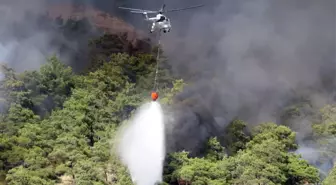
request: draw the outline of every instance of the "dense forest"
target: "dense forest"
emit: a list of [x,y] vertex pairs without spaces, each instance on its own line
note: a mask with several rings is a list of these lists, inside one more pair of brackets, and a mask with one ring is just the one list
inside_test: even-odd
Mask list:
[[[151,90],[156,62],[154,50],[158,47],[153,45],[152,50],[133,48],[123,36],[106,33],[97,38],[87,40],[88,46],[84,52],[88,65],[79,72],[75,72],[72,67],[66,65],[55,56],[51,56],[39,69],[19,73],[5,64],[1,66],[3,76],[1,80],[0,163],[1,184],[16,185],[47,185],[55,184],[64,185],[68,184],[89,185],[128,185],[132,184],[128,171],[113,152],[113,139],[118,128],[131,117],[134,110],[149,99],[149,94]],[[167,153],[165,163],[163,184],[180,185],[286,185],[313,184],[334,185],[336,181],[336,166],[327,175],[320,172],[318,165],[335,159],[336,151],[322,149],[320,157],[316,164],[311,164],[295,152],[299,147],[295,130],[295,121],[307,116],[313,120],[311,135],[304,139],[313,141],[317,148],[327,147],[335,142],[336,130],[336,104],[328,104],[319,109],[312,107],[309,99],[300,99],[292,102],[282,112],[278,123],[261,123],[251,127],[248,123],[238,117],[233,118],[225,129],[215,136],[207,138],[198,152],[181,149]],[[174,98],[188,86],[188,81],[173,74],[166,60],[161,62],[160,79],[160,102],[166,110],[182,104],[191,103]],[[64,34],[72,35],[69,30],[80,32],[89,37],[78,25],[86,24],[85,20],[77,21],[69,20],[60,26]],[[78,61],[84,58],[73,58]],[[75,56],[83,56],[82,52]]]

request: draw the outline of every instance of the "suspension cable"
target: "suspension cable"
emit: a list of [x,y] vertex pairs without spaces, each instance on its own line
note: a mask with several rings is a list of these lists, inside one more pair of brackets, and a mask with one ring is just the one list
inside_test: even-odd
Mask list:
[[159,30],[158,38],[159,36],[158,41],[158,46],[156,58],[156,68],[154,81],[154,85],[153,90],[156,91],[158,90],[158,81],[157,83],[158,78],[159,68],[160,52],[161,41],[160,40],[161,33]]

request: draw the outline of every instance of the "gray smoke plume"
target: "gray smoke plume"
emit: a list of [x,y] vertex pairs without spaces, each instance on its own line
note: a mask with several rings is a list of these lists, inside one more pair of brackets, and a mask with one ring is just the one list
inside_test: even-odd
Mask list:
[[[217,129],[225,127],[231,119],[237,116],[251,124],[269,121],[277,121],[280,111],[294,99],[302,96],[312,100],[312,104],[317,107],[332,102],[336,84],[335,29],[336,20],[335,1],[331,0],[319,1],[308,0],[282,1],[253,0],[255,1],[239,1],[231,4],[227,1],[217,4],[216,8],[211,7],[204,10],[191,11],[189,21],[181,21],[176,16],[172,21],[174,31],[164,37],[164,48],[177,73],[190,80],[192,85],[177,98],[181,100],[197,99],[196,104],[202,104],[216,119],[205,124],[215,125]],[[177,134],[172,136],[175,143],[186,140],[178,138],[190,138],[190,140],[202,140],[211,134],[211,129],[206,125],[208,132],[203,132],[201,128],[197,133],[180,130]],[[185,128],[206,127],[198,121],[183,121],[175,124],[181,125]],[[292,125],[298,133],[302,132],[307,133],[307,125]],[[188,118],[192,115],[184,115]],[[203,112],[196,112],[202,115]],[[190,0],[189,4],[193,4]],[[222,118],[220,122],[218,118]]]
[[306,140],[305,142],[298,143],[300,144],[300,148],[295,153],[299,154],[311,164],[317,167],[320,171],[322,178],[324,178],[329,174],[330,168],[331,170],[334,166],[336,162],[336,145],[335,143],[336,139],[335,137],[332,137],[328,138],[323,138],[319,140],[317,141],[319,142]]
[[45,62],[45,57],[44,53],[50,53],[52,49],[48,46],[49,34],[46,32],[41,31],[37,20],[34,15],[41,13],[41,11],[45,10],[45,3],[41,0],[33,0],[28,3],[23,0],[7,0],[0,2],[0,41],[0,58],[1,62],[9,63],[11,67],[13,67],[20,71],[27,69],[35,69]]
[[[70,65],[76,69],[79,65],[73,62],[75,57],[87,45],[87,41],[78,34],[70,39],[66,37],[55,21],[52,20],[47,14],[49,7],[56,1],[52,0],[33,0],[28,3],[23,0],[6,0],[0,2],[0,22],[0,62],[5,63],[19,72],[26,70],[38,69],[42,63],[43,65],[51,55],[56,55],[65,63]],[[85,56],[82,53],[81,56]],[[62,3],[58,1],[57,3]]]

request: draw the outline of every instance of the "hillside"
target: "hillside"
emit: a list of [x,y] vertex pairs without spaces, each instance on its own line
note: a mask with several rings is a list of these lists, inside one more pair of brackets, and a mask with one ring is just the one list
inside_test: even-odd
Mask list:
[[[68,184],[131,185],[130,175],[111,150],[116,131],[122,124],[130,118],[130,112],[140,106],[143,102],[148,101],[148,94],[152,86],[152,79],[154,66],[149,55],[142,55],[135,57],[131,57],[126,54],[114,54],[92,73],[80,75],[74,74],[70,68],[62,63],[55,57],[50,58],[46,64],[36,71],[29,71],[19,74],[6,66],[2,66],[5,77],[1,82],[2,105],[4,110],[1,115],[0,126],[1,130],[0,143],[1,150],[0,159],[1,178],[9,185],[24,184],[30,185],[41,184],[49,185],[56,184]],[[318,169],[310,164],[299,155],[291,152],[298,148],[296,141],[296,133],[286,126],[273,123],[263,123],[251,130],[247,128],[247,123],[238,119],[233,119],[225,130],[221,131],[220,137],[212,137],[204,144],[198,143],[202,150],[197,156],[191,156],[189,151],[172,151],[167,154],[164,170],[164,184],[176,185],[187,184],[216,184],[220,185],[243,184],[282,185],[315,184],[321,181]],[[335,136],[335,105],[326,105],[322,111],[313,113],[321,116],[313,127],[320,143],[332,145],[332,141],[322,136]],[[166,83],[174,83],[173,89],[162,84],[160,104],[173,109],[182,102],[174,100],[175,95],[182,91],[185,85],[183,80],[166,79]],[[286,110],[284,116],[286,120],[296,120],[304,114],[299,112],[302,108],[297,105],[291,109]],[[174,135],[169,135],[169,127],[167,132],[167,146],[173,142],[185,142],[186,140],[177,141]],[[326,162],[334,153],[325,153],[320,157],[319,162]],[[334,171],[325,181],[325,185],[333,185]],[[176,127],[174,132],[182,132],[186,129]],[[167,126],[175,124],[167,122]]]

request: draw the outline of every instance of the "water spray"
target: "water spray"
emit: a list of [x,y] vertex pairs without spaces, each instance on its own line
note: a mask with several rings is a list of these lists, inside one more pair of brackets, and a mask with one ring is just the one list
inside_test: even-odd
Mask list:
[[152,102],[142,105],[135,114],[134,118],[127,124],[123,126],[118,139],[119,139],[118,153],[121,158],[122,163],[127,167],[134,184],[139,185],[153,185],[162,182],[163,164],[164,164],[165,152],[164,124],[163,113],[160,104],[157,102]]

